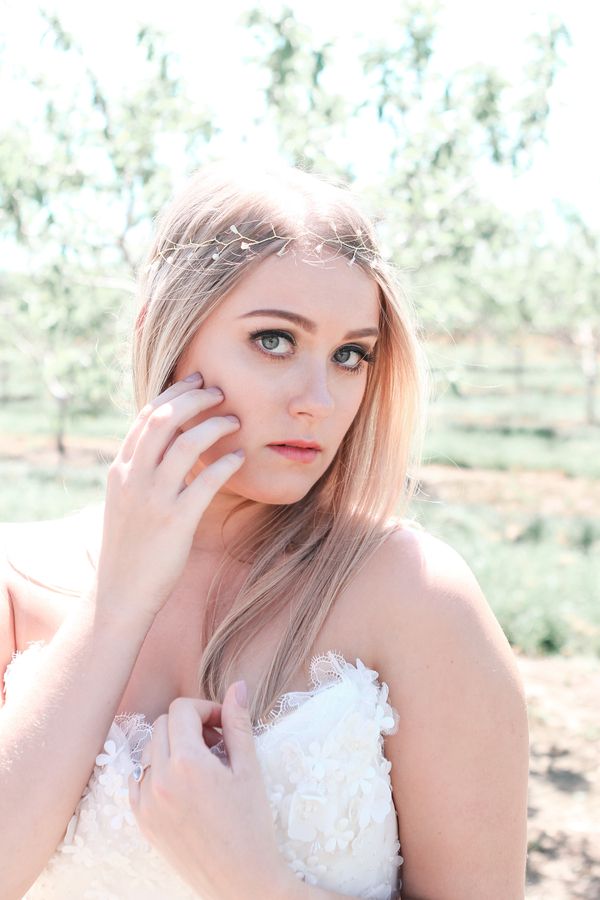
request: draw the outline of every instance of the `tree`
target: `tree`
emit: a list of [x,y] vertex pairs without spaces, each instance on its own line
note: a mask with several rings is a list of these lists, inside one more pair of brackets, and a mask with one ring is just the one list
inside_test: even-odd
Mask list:
[[17,350],[34,363],[40,380],[57,405],[56,445],[60,454],[65,452],[63,436],[68,408],[94,410],[120,384],[119,352],[130,324],[123,304],[131,295],[140,248],[155,214],[172,192],[175,174],[161,160],[161,148],[168,139],[178,141],[187,164],[198,159],[215,131],[209,111],[197,111],[183,94],[174,56],[165,48],[163,36],[149,26],[139,29],[136,43],[138,54],[144,57],[145,75],[138,87],[125,85],[119,98],[109,98],[72,35],[67,33],[56,16],[40,13],[47,26],[46,35],[71,71],[72,93],[66,96],[53,90],[48,74],[29,75],[43,110],[44,123],[43,140],[35,140],[30,122],[17,121],[6,134],[0,148],[0,235],[6,244],[12,240],[28,261],[28,276],[5,276],[0,295],[7,322],[3,332],[4,354]]
[[[483,322],[518,327],[530,305],[506,267],[494,267],[495,276],[507,281],[486,288],[486,272],[482,267],[492,248],[520,241],[517,226],[483,194],[480,159],[516,174],[527,169],[533,148],[542,140],[549,108],[548,97],[568,35],[561,23],[550,22],[547,32],[532,37],[532,55],[520,86],[511,85],[490,65],[447,72],[437,61],[438,5],[410,2],[378,41],[359,45],[356,55],[364,88],[358,93],[346,84],[337,65],[337,46],[328,40],[320,46],[288,5],[271,18],[259,8],[250,10],[240,21],[256,38],[258,53],[252,62],[263,74],[265,108],[257,113],[257,124],[274,126],[282,152],[291,162],[350,181],[358,179],[353,135],[370,134],[374,146],[388,146],[387,164],[358,186],[378,223],[384,252],[412,277],[427,331],[472,330]],[[160,162],[167,142],[185,176],[210,154],[210,142],[217,132],[212,112],[195,104],[185,93],[176,55],[168,50],[164,37],[150,25],[139,28],[135,48],[145,67],[140,84],[125,84],[118,97],[108,97],[77,43],[55,16],[42,13],[48,39],[70,68],[71,93],[65,100],[53,89],[47,74],[33,76],[44,121],[44,141],[36,141],[30,121],[17,122],[0,145],[0,236],[26,251],[28,274],[7,276],[0,286],[0,301],[11,316],[4,337],[5,354],[17,348],[41,365],[40,378],[63,412],[75,406],[91,409],[119,385],[118,350],[130,325],[122,309],[132,290],[137,261],[154,216],[173,190],[174,168]],[[57,447],[65,450],[59,429]]]
[[600,234],[585,221],[580,213],[572,207],[562,204],[559,209],[566,227],[566,240],[556,255],[561,261],[557,276],[549,287],[553,313],[559,336],[575,350],[585,387],[586,419],[587,424],[594,425],[600,424],[596,408],[596,401],[598,381],[598,359],[600,352]]
[[485,294],[463,290],[472,280],[472,263],[481,246],[499,235],[503,242],[513,226],[483,193],[482,158],[517,175],[530,165],[532,150],[545,136],[550,91],[561,63],[561,51],[571,40],[563,24],[550,20],[547,32],[530,36],[531,56],[518,89],[491,66],[471,66],[455,72],[446,72],[436,58],[439,3],[408,2],[389,24],[384,38],[360,51],[364,88],[359,96],[331,90],[337,84],[331,43],[319,47],[288,5],[272,19],[258,7],[247,14],[245,24],[254,31],[261,52],[254,60],[266,70],[265,93],[267,116],[275,122],[283,151],[293,163],[354,179],[352,128],[360,121],[363,134],[371,134],[373,146],[383,144],[389,148],[387,168],[375,176],[365,195],[378,220],[386,253],[428,288],[420,297],[422,316],[428,330],[469,329],[493,311]]

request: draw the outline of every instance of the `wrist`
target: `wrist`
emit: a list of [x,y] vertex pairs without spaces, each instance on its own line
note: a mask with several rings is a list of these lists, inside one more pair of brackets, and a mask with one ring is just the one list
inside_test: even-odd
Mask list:
[[154,620],[155,616],[132,608],[129,598],[123,596],[120,591],[99,586],[96,582],[82,597],[84,612],[92,618],[95,628],[114,633],[115,637],[128,636],[144,639]]

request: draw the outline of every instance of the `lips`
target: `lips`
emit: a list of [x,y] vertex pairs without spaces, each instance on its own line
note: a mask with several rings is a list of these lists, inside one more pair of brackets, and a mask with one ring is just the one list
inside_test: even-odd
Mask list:
[[268,444],[270,450],[292,463],[312,463],[319,455],[321,448],[315,441],[290,441],[283,444]]
[[291,441],[278,442],[274,442],[268,446],[286,446],[295,447],[303,449],[307,449],[322,450],[322,447],[318,443],[313,441],[297,440],[289,440]]

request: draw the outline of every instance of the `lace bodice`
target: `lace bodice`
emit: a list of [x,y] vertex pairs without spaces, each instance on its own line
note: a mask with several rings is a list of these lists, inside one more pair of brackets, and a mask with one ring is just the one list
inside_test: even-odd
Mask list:
[[[390,780],[391,764],[383,753],[383,736],[397,732],[399,714],[387,703],[388,687],[357,658],[355,666],[331,650],[310,660],[311,690],[283,694],[269,718],[258,723],[254,730],[256,747],[272,811],[279,849],[290,867],[306,882],[344,894],[375,900],[391,900],[400,896],[400,846]],[[197,896],[141,833],[129,805],[128,777],[153,729],[141,713],[117,715],[111,726],[88,783],[56,851],[24,897],[29,900],[196,900]],[[4,675],[6,696],[15,694],[34,674],[45,643],[40,641],[15,654]],[[211,750],[223,756],[222,741]]]

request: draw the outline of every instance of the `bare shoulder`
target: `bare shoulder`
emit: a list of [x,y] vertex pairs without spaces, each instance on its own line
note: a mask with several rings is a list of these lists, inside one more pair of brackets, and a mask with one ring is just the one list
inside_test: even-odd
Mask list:
[[516,702],[525,705],[525,693],[515,655],[475,575],[465,558],[452,546],[424,529],[402,528],[392,533],[378,550],[372,573],[373,589],[372,634],[375,644],[372,648],[372,657],[385,679],[389,677],[391,690],[416,696],[429,685],[428,679],[438,678],[449,686],[448,676],[453,671],[466,677],[489,678],[496,681],[500,689],[513,694]]
[[410,661],[417,648],[419,660],[442,651],[445,641],[455,632],[464,634],[465,639],[479,641],[480,648],[501,656],[520,684],[520,678],[512,650],[488,602],[476,577],[465,558],[452,546],[424,529],[405,527],[392,532],[379,549],[373,560],[371,576],[374,581],[374,632],[378,642],[373,656],[383,664],[400,656]]
[[[417,586],[423,587],[427,584],[440,583],[440,579],[449,581],[460,573],[464,576],[467,572],[468,567],[463,557],[447,543],[426,530],[408,523],[390,533],[378,549],[377,567],[380,574],[381,587],[385,588],[386,584],[391,588],[399,586],[399,576],[411,589]],[[390,599],[384,590],[385,599]]]
[[4,558],[12,569],[34,580],[38,578],[57,584],[76,582],[82,566],[91,564],[87,550],[93,551],[101,523],[97,507],[90,506],[60,518],[44,520],[9,523],[2,523],[0,533]]
[[527,835],[528,723],[524,691],[513,652],[467,561],[452,546],[425,531],[402,529],[389,536],[377,552],[372,628],[376,646],[374,653],[381,679],[388,684],[390,701],[399,713],[399,729],[386,738],[386,753],[390,761],[394,801],[398,813],[403,869],[403,888],[407,896],[501,900],[520,900],[524,894]]
[[22,522],[0,523],[0,553],[4,589],[8,592],[14,612],[16,640],[19,650],[30,640],[47,639],[52,636],[66,612],[94,576],[94,563],[101,532],[103,506],[88,507],[57,519]]

